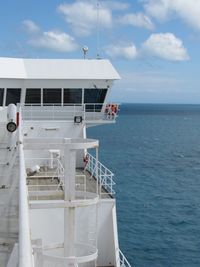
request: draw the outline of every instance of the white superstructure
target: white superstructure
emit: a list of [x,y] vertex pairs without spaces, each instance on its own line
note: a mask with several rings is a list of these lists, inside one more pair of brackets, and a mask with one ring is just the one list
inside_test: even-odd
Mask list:
[[99,162],[98,157],[99,144],[98,140],[88,139],[86,132],[87,127],[108,123],[114,123],[117,116],[118,106],[114,104],[106,104],[106,100],[114,80],[120,79],[119,75],[108,60],[78,60],[22,59],[0,58],[0,215],[0,266],[15,267],[83,267],[130,266],[119,249],[116,216],[116,208],[114,194],[114,174],[105,166]]

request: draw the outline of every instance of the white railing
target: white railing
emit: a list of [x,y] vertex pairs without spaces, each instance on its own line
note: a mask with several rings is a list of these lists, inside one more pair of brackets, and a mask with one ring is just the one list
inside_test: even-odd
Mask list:
[[120,105],[115,105],[117,108],[116,107],[116,112],[109,110],[109,105],[108,104],[98,103],[89,103],[85,104],[67,104],[63,105],[59,104],[21,104],[22,114],[24,120],[70,120],[74,121],[74,118],[78,116],[78,117],[82,117],[82,120],[91,121],[96,120],[115,121],[118,112],[118,106]]
[[[95,266],[95,263],[98,256],[98,252],[95,246],[91,245],[87,243],[76,243],[74,244],[74,248],[76,252],[76,256],[65,256],[63,252],[64,248],[64,243],[56,243],[46,244],[44,247],[43,245],[39,243],[35,243],[34,252],[35,254],[38,259],[37,264],[36,262],[35,267],[39,267],[43,266],[43,264],[44,260],[47,265],[45,266],[49,266],[49,264],[53,263],[54,264],[50,266],[69,266],[77,267],[81,265],[88,266]],[[90,264],[93,263],[92,265]]]
[[119,255],[119,259],[120,267],[131,267],[130,263],[128,261],[120,249],[118,249]]
[[23,145],[22,141],[23,141],[22,135],[21,132],[21,122],[18,129],[19,133],[19,142],[18,140],[19,148],[19,267],[33,267],[32,249],[31,244],[30,226],[29,219],[28,195],[28,193],[26,183],[26,174],[25,163]]
[[54,160],[58,161],[57,162],[57,169],[55,175],[53,178],[53,180],[55,176],[56,178],[57,176],[60,182],[60,184],[64,184],[64,168],[62,164],[58,158]]
[[[58,179],[59,183],[57,186],[57,190],[60,186],[64,185],[64,168],[59,158],[26,158],[26,164],[27,172],[30,168],[30,178],[31,176],[31,167],[37,165],[41,168],[38,171],[37,176],[35,177],[51,178],[51,180]],[[34,187],[34,185],[30,185],[30,187]],[[36,187],[39,185],[35,185]],[[54,186],[52,185],[51,185],[52,187]],[[29,177],[29,172],[28,175]],[[42,186],[41,184],[40,187]]]
[[[33,175],[37,178],[50,178],[51,180],[58,179],[58,184],[47,184],[45,183],[44,185],[40,184],[28,185],[28,188],[35,188],[35,189],[44,187],[44,188],[48,186],[49,187],[56,191],[61,187],[65,188],[63,187],[65,186],[64,181],[64,168],[59,158],[26,158],[26,166],[28,177],[29,179]],[[86,195],[86,175],[82,174],[76,174],[76,191],[81,191],[85,193]],[[30,171],[32,167],[36,165],[38,165],[40,168],[37,173],[33,174],[29,173],[29,169]]]
[[114,178],[114,174],[106,167],[100,162],[96,162],[96,158],[94,157],[89,153],[87,154],[88,158],[88,161],[85,167],[85,168],[91,175],[92,176],[96,178],[100,186],[100,190],[99,194],[102,195],[106,194],[113,195],[115,194],[113,187],[115,185]]
[[76,116],[80,116],[84,119],[84,106],[80,104],[75,104],[63,106],[55,104],[42,105],[42,106],[38,104],[24,104],[26,105],[21,105],[23,118],[25,120],[74,120],[75,115]]

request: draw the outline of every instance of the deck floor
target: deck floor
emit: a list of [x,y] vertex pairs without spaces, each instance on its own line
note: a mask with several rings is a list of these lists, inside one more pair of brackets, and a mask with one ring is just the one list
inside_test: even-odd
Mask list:
[[[29,194],[29,199],[32,200],[62,200],[64,197],[64,189],[58,178],[55,174],[55,169],[49,169],[45,171],[42,170],[35,174],[27,177],[27,183]],[[97,187],[97,182],[96,180],[89,172],[82,169],[77,169],[76,172],[76,190],[79,191],[85,191],[93,193],[100,192],[100,188],[99,184]],[[101,198],[105,199],[106,198],[111,198],[113,197],[109,195],[104,188],[101,188]],[[39,192],[37,196],[33,196],[32,193]],[[84,185],[84,178],[86,183]]]

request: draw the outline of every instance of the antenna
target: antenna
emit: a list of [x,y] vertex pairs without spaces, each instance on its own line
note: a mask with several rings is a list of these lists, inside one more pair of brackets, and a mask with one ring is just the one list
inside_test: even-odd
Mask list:
[[82,48],[84,55],[84,59],[86,59],[86,55],[89,49],[87,46],[85,46]]
[[99,52],[99,46],[100,32],[99,30],[100,24],[99,18],[100,6],[99,0],[97,0],[96,4],[97,8],[97,38],[96,43],[97,49],[96,47],[97,51],[97,59],[100,57]]

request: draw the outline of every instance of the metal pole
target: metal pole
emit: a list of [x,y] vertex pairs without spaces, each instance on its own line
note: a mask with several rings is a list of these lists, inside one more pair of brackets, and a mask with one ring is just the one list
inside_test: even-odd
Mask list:
[[98,169],[98,147],[96,147],[96,159],[95,163],[96,175],[95,174],[96,178],[96,192],[98,195],[99,191],[98,188],[99,190],[99,184]]
[[[31,244],[30,229],[29,218],[28,197],[26,183],[26,177],[25,164],[23,146],[22,142],[21,125],[21,119],[20,117],[19,130],[19,267],[31,267],[33,266],[32,261],[32,251]],[[21,116],[21,111],[20,114]]]
[[99,18],[99,13],[100,9],[99,11],[100,4],[99,6],[99,0],[97,0],[97,60],[99,57],[99,43],[100,35],[99,28],[100,24],[99,21],[100,23]]
[[[65,160],[65,171],[64,175],[65,179],[65,184],[64,191],[65,195],[64,197],[65,201],[73,201],[75,198],[75,182],[76,160],[76,151],[74,150],[70,150],[67,145],[68,142],[69,144],[69,140],[65,140],[65,148],[64,152]],[[68,207],[70,208],[65,208],[64,215],[64,252],[65,256],[71,257],[75,256],[74,246],[75,240],[75,208],[73,207]]]

